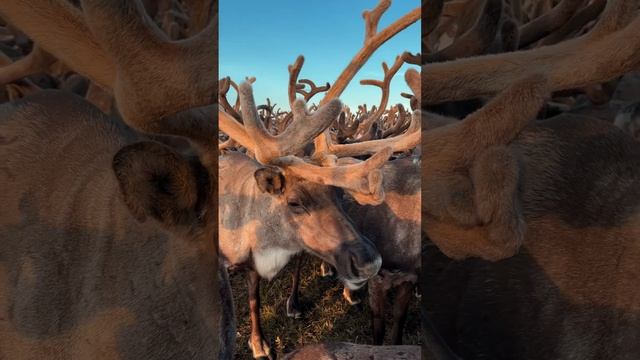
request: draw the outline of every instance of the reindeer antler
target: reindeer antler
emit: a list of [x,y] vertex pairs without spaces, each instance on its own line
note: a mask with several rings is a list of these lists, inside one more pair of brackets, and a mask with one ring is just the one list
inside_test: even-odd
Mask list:
[[390,69],[384,61],[382,65],[384,76],[383,81],[377,80],[372,80],[368,79],[359,81],[361,85],[370,85],[379,87],[382,91],[382,95],[380,103],[376,111],[363,122],[362,123],[362,129],[368,130],[369,127],[376,121],[377,121],[385,110],[388,102],[390,90],[390,83],[394,76],[404,63],[404,59],[403,56],[397,56],[393,64]]
[[228,113],[236,119],[241,121],[241,116],[229,102],[227,98],[227,94],[231,87],[237,90],[237,86],[229,77],[225,77],[219,81],[219,100],[220,104],[225,110]]
[[542,72],[549,78],[550,90],[555,91],[582,87],[594,83],[608,81],[640,65],[640,17],[630,19],[637,14],[637,1],[619,0],[610,0],[593,29],[585,35],[553,45],[528,50],[476,57],[441,63],[423,65],[422,100],[430,104],[434,104],[448,101],[461,100],[493,95],[503,90],[516,78]]
[[503,4],[503,0],[484,0],[484,2],[478,1],[472,5],[470,10],[475,11],[477,7],[473,5],[485,5],[479,8],[479,14],[472,14],[477,18],[474,25],[470,29],[460,36],[449,46],[435,53],[427,55],[423,60],[426,63],[439,62],[451,60],[464,56],[470,56],[482,54],[490,47],[494,40],[497,32]]
[[338,99],[334,100],[319,109],[311,115],[307,113],[305,101],[299,99],[294,102],[292,109],[294,120],[290,126],[285,129],[283,133],[277,136],[271,135],[265,128],[263,123],[259,120],[251,86],[246,82],[239,85],[239,93],[241,104],[241,110],[244,122],[244,127],[248,135],[261,145],[255,149],[255,156],[258,161],[265,164],[276,158],[300,152],[305,146],[329,126],[339,114],[342,104]]
[[[214,108],[209,105],[216,101],[217,79],[213,75],[216,64],[217,15],[210,18],[208,26],[201,32],[189,39],[171,42],[148,16],[140,2],[119,0],[110,1],[94,0],[82,0],[82,12],[66,0],[49,0],[20,4],[10,1],[0,1],[0,16],[8,18],[45,50],[74,70],[88,77],[102,87],[113,90],[120,114],[129,125],[143,132],[184,136],[204,146],[213,146],[217,136],[217,128],[212,120]],[[160,82],[168,86],[155,86]]]
[[[388,7],[389,0],[381,0],[372,12],[365,12],[363,16],[365,20],[365,26],[366,32],[364,45],[356,54],[338,77],[323,99],[320,102],[320,106],[339,96],[344,90],[359,70],[368,60],[375,50],[396,34],[409,26],[415,22],[420,18],[421,11],[420,7],[414,9],[397,20],[381,31],[377,31],[377,24],[380,18]],[[324,133],[317,137],[314,144],[317,154],[327,153],[327,140],[328,134]]]
[[401,152],[415,148],[420,142],[420,132],[421,112],[418,110],[413,113],[410,125],[404,133],[397,136],[380,139],[370,140],[347,144],[335,144],[328,142],[328,152],[339,157],[347,157],[373,154],[386,148],[390,148],[394,152]]
[[31,52],[27,56],[0,68],[0,85],[3,85],[33,74],[41,72],[46,72],[53,63],[57,61],[57,59],[42,49],[39,45],[35,44]]
[[254,153],[257,161],[263,164],[269,164],[281,166],[287,171],[306,180],[326,185],[331,185],[362,193],[380,201],[384,196],[381,180],[381,175],[377,169],[391,156],[392,149],[388,148],[379,149],[376,154],[366,161],[357,165],[341,166],[320,166],[309,163],[295,154],[299,152],[317,136],[331,125],[342,109],[342,103],[336,99],[320,107],[312,114],[307,113],[305,100],[299,99],[295,101],[292,110],[294,121],[280,134],[276,136],[270,134],[259,119],[252,91],[251,85],[245,82],[239,85],[239,93],[244,126],[222,111],[219,111],[219,117],[220,129],[237,142]]
[[304,100],[308,102],[312,97],[319,93],[328,91],[330,89],[330,85],[328,82],[321,86],[317,86],[312,80],[306,79],[300,79],[298,82],[301,84],[305,84],[309,86],[309,91],[307,91],[302,88],[297,89],[297,93],[303,95]]
[[563,0],[550,11],[522,26],[520,34],[519,48],[525,47],[542,38],[561,26],[567,22],[567,21],[585,1],[583,0]]

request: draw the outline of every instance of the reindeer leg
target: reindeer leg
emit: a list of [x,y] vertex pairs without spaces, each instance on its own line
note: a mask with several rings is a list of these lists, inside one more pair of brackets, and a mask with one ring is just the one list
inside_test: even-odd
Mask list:
[[408,307],[413,293],[414,283],[405,281],[396,287],[396,295],[394,300],[393,309],[392,345],[401,345],[404,326],[406,320]]
[[385,321],[384,310],[387,292],[383,283],[384,279],[380,275],[376,275],[368,281],[369,301],[372,314],[372,321],[373,343],[375,345],[380,345],[383,343],[385,331]]
[[255,359],[266,358],[270,360],[275,360],[275,358],[268,343],[263,337],[260,321],[260,296],[259,292],[260,282],[260,276],[255,270],[250,269],[248,273],[248,289],[249,305],[251,324],[251,334],[249,342],[249,346]]
[[300,272],[303,265],[304,259],[303,254],[297,254],[296,268],[293,274],[292,292],[288,299],[286,304],[286,308],[287,316],[291,318],[297,319],[301,318],[302,313],[301,308],[299,302],[299,292]]

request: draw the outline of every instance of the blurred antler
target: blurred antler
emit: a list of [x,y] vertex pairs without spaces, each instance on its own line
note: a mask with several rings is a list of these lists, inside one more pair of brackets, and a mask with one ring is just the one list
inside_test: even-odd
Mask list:
[[[382,30],[377,32],[377,27],[378,21],[390,4],[390,0],[381,0],[378,4],[372,11],[363,13],[365,24],[365,39],[363,47],[359,50],[335,81],[330,89],[320,103],[322,105],[338,97],[344,90],[359,70],[368,60],[375,50],[396,34],[406,28],[420,19],[421,11],[420,7],[415,8]],[[328,153],[327,142],[328,133],[324,133],[317,137],[314,143],[316,154]]]

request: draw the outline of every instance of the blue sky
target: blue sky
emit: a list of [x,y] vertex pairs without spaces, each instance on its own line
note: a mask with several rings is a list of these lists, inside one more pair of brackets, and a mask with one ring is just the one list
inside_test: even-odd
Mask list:
[[[268,97],[280,107],[288,110],[287,92],[288,74],[287,66],[295,61],[296,57],[301,54],[305,56],[305,62],[299,77],[311,79],[319,85],[334,81],[364,43],[364,22],[361,15],[364,10],[374,8],[379,0],[283,0],[269,1],[247,0],[220,0],[220,9],[219,77],[229,76],[238,83],[247,76],[255,76],[257,79],[253,86],[257,103],[264,103]],[[420,23],[415,23],[387,42],[375,52],[368,62],[357,74],[339,98],[352,107],[364,103],[371,105],[379,103],[381,91],[378,87],[358,84],[361,79],[383,79],[382,60],[390,66],[394,63],[395,57],[405,51],[416,53],[420,50]],[[421,4],[418,0],[396,0],[383,16],[377,29],[382,29]],[[400,92],[410,92],[404,81],[404,73],[410,65],[405,64],[396,75],[391,84],[390,104],[401,103],[408,105],[408,100],[400,96]],[[317,103],[324,94],[318,94],[310,101]]]

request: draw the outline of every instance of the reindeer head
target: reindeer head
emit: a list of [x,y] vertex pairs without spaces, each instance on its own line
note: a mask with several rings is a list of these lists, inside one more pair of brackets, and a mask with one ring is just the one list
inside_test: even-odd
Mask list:
[[351,190],[379,200],[384,197],[381,175],[379,169],[390,156],[392,149],[385,148],[360,164],[340,166],[330,157],[305,158],[296,156],[337,118],[343,105],[336,99],[309,114],[304,100],[295,100],[292,106],[292,122],[282,133],[276,136],[269,133],[259,116],[250,84],[244,83],[238,86],[243,125],[224,112],[219,113],[221,128],[232,139],[253,153],[255,160],[240,160],[238,155],[224,171],[233,171],[234,167],[248,167],[253,173],[250,186],[254,189],[230,190],[225,184],[232,180],[223,179],[225,191],[238,191],[237,197],[251,192],[261,212],[259,216],[262,230],[258,229],[252,253],[255,267],[265,277],[272,277],[279,268],[266,260],[273,258],[275,249],[292,253],[303,249],[335,265],[341,277],[354,287],[359,287],[371,276],[376,274],[381,264],[380,257],[372,244],[357,233],[337,203],[335,187]]

